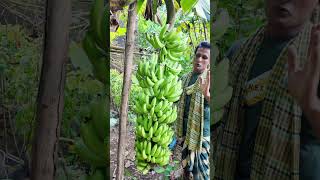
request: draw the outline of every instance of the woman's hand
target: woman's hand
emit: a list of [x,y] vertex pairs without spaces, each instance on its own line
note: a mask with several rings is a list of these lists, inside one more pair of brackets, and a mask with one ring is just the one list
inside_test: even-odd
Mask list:
[[314,133],[315,131],[320,139],[320,99],[318,96],[318,89],[320,78],[320,26],[316,26],[312,31],[311,40],[309,48],[308,58],[309,58],[307,62],[302,69],[299,67],[297,51],[296,47],[290,46],[288,50],[288,86],[289,92],[297,101],[300,105],[303,111],[313,127]]
[[206,100],[210,103],[210,70],[207,71],[207,76],[206,80],[203,80],[201,76],[200,77],[200,87],[203,94]]

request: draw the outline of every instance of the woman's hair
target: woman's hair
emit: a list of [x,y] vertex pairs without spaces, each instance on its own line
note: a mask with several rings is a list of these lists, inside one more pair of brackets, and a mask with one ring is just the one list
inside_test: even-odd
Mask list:
[[201,42],[200,43],[196,48],[194,54],[196,54],[198,49],[201,48],[205,48],[210,49],[211,47],[209,42],[205,41]]

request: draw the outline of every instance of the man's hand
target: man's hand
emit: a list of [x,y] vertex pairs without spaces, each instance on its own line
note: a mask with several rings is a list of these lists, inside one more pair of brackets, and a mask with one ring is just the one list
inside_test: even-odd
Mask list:
[[312,29],[311,41],[310,43],[308,57],[309,58],[307,62],[302,69],[299,67],[297,51],[296,47],[290,46],[288,50],[288,85],[289,93],[296,99],[312,126],[314,131],[320,139],[320,99],[318,96],[318,89],[320,78],[320,25]]
[[207,71],[207,77],[205,82],[202,78],[201,76],[200,78],[200,86],[203,94],[206,100],[210,103],[210,70]]

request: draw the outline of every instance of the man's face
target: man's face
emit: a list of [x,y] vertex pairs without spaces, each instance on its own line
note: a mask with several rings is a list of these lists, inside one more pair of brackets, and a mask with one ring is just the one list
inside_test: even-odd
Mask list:
[[280,28],[292,28],[300,26],[305,23],[305,22],[311,18],[311,15],[314,9],[319,2],[319,0],[266,0],[266,11],[268,23],[275,27]]
[[204,71],[208,66],[210,62],[210,49],[206,48],[198,48],[193,61],[193,72],[200,73],[204,72]]

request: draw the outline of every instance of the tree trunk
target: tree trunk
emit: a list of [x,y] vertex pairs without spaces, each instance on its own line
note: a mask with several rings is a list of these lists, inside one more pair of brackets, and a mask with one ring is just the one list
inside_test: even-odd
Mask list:
[[64,98],[65,72],[65,66],[68,54],[69,40],[69,28],[71,17],[71,7],[70,0],[47,0],[46,9],[46,20],[44,44],[43,60],[38,93],[37,107],[36,126],[33,145],[32,148],[32,161],[31,180],[51,180],[55,179],[56,164],[58,152],[58,142],[60,130],[60,124],[62,117]]
[[170,24],[169,27],[170,30],[173,27],[175,19],[175,13],[174,0],[165,0],[167,12],[167,22],[165,23]]
[[135,34],[134,34],[136,23],[136,18],[137,14],[136,9],[136,1],[130,5],[128,9],[128,17],[126,38],[125,51],[124,77],[122,93],[121,110],[120,108],[121,115],[120,113],[119,132],[118,154],[117,159],[117,175],[116,179],[118,180],[122,180],[123,178],[125,153],[126,146],[127,124],[128,102],[131,83],[131,77],[133,66],[133,58],[134,44]]

